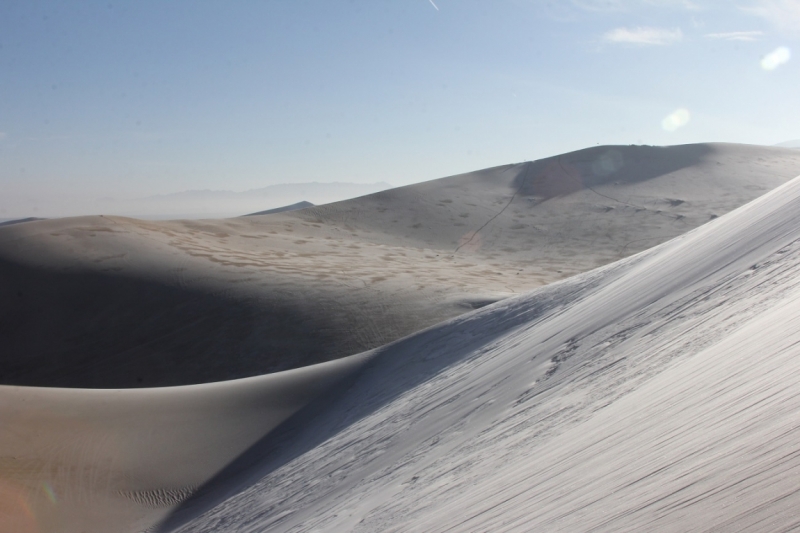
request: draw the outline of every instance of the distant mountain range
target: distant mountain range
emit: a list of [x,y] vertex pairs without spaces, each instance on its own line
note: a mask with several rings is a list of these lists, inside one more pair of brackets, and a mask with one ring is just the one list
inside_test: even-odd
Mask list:
[[216,218],[233,217],[288,206],[302,202],[320,205],[362,196],[392,188],[387,182],[365,183],[354,183],[336,182],[327,183],[309,182],[311,183],[280,184],[239,192],[227,190],[190,190],[168,194],[126,199],[108,197],[95,199],[80,200],[57,198],[40,198],[18,202],[7,202],[2,213],[4,219],[20,219],[33,216],[52,218],[56,217],[103,214],[153,219],[202,218]]
[[107,205],[122,214],[129,214],[133,216],[160,217],[177,216],[183,218],[210,218],[236,216],[278,208],[303,202],[319,205],[357,197],[392,188],[390,184],[383,182],[364,184],[336,182],[328,183],[312,183],[278,184],[240,192],[220,190],[192,190],[163,195],[152,196],[134,200],[110,200]]
[[340,182],[323,183],[315,182],[310,183],[280,184],[239,192],[223,190],[190,190],[170,194],[150,196],[141,199],[138,201],[168,201],[205,200],[240,199],[257,197],[262,198],[302,197],[302,199],[313,198],[318,199],[318,203],[328,203],[323,201],[332,198],[342,199],[356,197],[391,188],[390,183],[382,182],[364,184]]
[[800,139],[796,140],[793,140],[780,143],[775,145],[776,146],[780,147],[793,148],[800,148]]

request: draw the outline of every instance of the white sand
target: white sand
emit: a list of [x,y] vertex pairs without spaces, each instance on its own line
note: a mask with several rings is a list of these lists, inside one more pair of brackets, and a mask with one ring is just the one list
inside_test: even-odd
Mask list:
[[273,444],[260,467],[262,480],[186,525],[181,531],[393,531],[446,532],[466,531],[786,531],[798,527],[800,360],[800,189],[799,179],[708,225],[643,254],[445,323],[388,347],[354,385],[297,425],[298,430]]

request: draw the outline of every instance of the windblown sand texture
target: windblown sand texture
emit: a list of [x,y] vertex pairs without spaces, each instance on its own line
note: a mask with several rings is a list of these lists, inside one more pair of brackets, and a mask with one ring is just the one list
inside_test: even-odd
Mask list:
[[779,530],[794,524],[797,384],[795,329],[800,192],[800,153],[788,149],[710,144],[673,147],[598,147],[540,161],[488,169],[310,209],[225,220],[150,222],[114,217],[90,217],[30,222],[0,228],[0,381],[0,532],[213,531],[550,531]]

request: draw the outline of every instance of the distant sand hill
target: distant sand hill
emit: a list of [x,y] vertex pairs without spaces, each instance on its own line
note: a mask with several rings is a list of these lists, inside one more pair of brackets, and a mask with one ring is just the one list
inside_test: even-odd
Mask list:
[[102,216],[25,222],[0,229],[0,533],[347,531],[781,531],[796,526],[800,389],[800,284],[800,181],[800,150],[719,144],[666,147],[598,147],[542,160],[488,169],[307,209],[236,219],[156,222]]
[[36,221],[39,220],[43,220],[45,219],[34,217],[26,217],[28,218],[16,219],[4,220],[0,221],[0,226],[6,226],[23,223]]
[[311,202],[305,201],[301,201],[290,205],[280,207],[257,212],[248,214],[243,216],[251,216],[272,214],[297,210],[312,207],[315,205]]

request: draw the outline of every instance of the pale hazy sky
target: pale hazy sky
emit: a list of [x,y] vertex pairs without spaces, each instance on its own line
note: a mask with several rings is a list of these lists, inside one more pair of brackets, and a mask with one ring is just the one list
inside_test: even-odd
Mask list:
[[712,141],[772,144],[800,137],[800,0],[683,1],[569,0],[226,1],[44,2],[4,0],[0,5],[0,209],[48,196],[61,198],[141,196],[192,189],[249,189],[277,183],[323,181],[411,183],[484,167],[537,158],[598,144],[671,144]]

